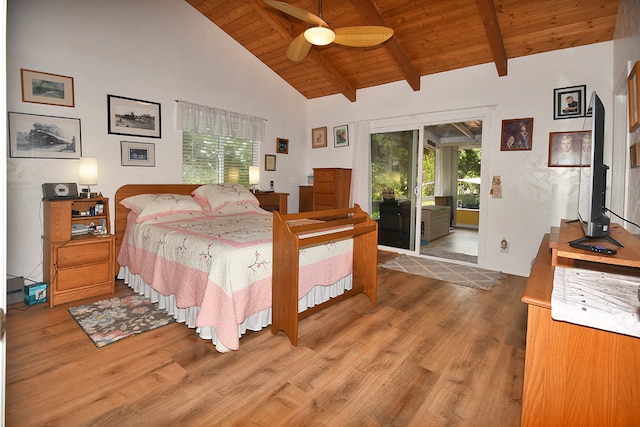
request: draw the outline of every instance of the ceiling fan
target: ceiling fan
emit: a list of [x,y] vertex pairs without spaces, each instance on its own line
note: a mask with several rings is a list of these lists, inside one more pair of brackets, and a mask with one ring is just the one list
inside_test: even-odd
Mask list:
[[390,38],[394,32],[391,28],[379,26],[355,26],[332,29],[322,18],[322,0],[318,0],[318,16],[298,7],[277,0],[263,0],[270,6],[284,13],[307,23],[317,25],[308,29],[293,40],[287,51],[287,58],[295,62],[302,61],[308,54],[313,45],[322,46],[332,43],[350,47],[369,47],[381,44]]

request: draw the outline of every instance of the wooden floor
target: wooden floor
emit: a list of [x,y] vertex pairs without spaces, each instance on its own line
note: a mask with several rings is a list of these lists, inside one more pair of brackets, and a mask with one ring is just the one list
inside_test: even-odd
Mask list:
[[[173,324],[97,349],[66,311],[80,302],[50,308],[45,304],[28,307],[20,304],[9,307],[7,343],[6,426],[197,426],[201,425],[310,426],[518,426],[520,421],[527,306],[519,301],[527,278],[510,275],[490,291],[478,290],[378,268],[378,305],[374,305],[361,294],[301,321],[299,347],[292,347],[284,334],[272,335],[269,329],[251,333],[241,338],[239,351],[221,355],[182,324]],[[118,282],[117,293],[129,292],[127,286]],[[391,254],[380,252],[379,261]],[[103,299],[94,297],[81,303]]]

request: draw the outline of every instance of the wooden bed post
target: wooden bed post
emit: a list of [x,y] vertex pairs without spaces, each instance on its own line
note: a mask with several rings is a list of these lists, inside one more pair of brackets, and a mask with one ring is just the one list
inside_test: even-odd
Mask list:
[[272,271],[272,333],[275,334],[281,330],[287,334],[293,346],[297,346],[298,328],[298,281],[299,259],[299,241],[296,235],[291,232],[286,222],[282,220],[278,212],[274,210],[272,257],[273,262]]

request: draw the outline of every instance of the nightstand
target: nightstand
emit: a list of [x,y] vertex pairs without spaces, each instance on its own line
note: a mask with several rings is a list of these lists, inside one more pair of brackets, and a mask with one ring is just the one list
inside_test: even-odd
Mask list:
[[[43,271],[43,280],[49,285],[48,296],[50,306],[78,300],[93,296],[114,293],[115,289],[114,265],[115,261],[115,235],[109,234],[110,226],[108,198],[85,198],[81,199],[44,200]],[[102,234],[74,230],[90,226],[92,223],[103,227],[106,233]]]
[[261,208],[268,211],[277,211],[283,215],[287,214],[288,193],[270,192],[257,192],[253,194],[258,200]]

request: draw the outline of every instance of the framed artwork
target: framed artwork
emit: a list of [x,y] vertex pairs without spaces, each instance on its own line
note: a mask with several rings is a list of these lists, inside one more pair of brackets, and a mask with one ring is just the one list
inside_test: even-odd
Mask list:
[[521,118],[519,119],[502,120],[501,147],[501,151],[515,151],[532,150],[533,118]]
[[349,145],[348,134],[348,125],[342,125],[340,126],[334,127],[334,147],[344,147]]
[[132,166],[155,167],[155,144],[151,143],[132,142],[126,141],[121,141],[121,166]]
[[581,86],[576,86],[554,89],[554,119],[563,119],[568,118],[583,117],[585,116],[586,102],[586,85],[579,85]]
[[312,128],[312,148],[321,148],[327,146],[327,127]]
[[276,155],[272,155],[266,154],[265,157],[265,171],[275,171],[276,169]]
[[572,167],[589,166],[591,162],[591,131],[572,131],[570,132],[551,132],[549,135],[549,148],[548,167]]
[[79,159],[81,155],[81,132],[80,119],[48,116],[9,112],[9,135],[10,157],[17,158],[43,158],[66,159]]
[[276,152],[279,154],[288,154],[289,139],[279,138],[277,138],[276,145]]
[[633,132],[640,127],[640,108],[639,104],[640,100],[640,87],[638,79],[639,79],[638,74],[640,74],[640,61],[637,61],[634,66],[628,78],[628,96],[629,118],[629,131]]
[[108,133],[111,134],[157,138],[161,138],[161,109],[159,103],[134,99],[111,95],[107,95],[108,107]]
[[26,102],[70,107],[74,107],[74,93],[73,78],[71,77],[47,73],[24,69],[21,69],[22,93],[22,101]]

